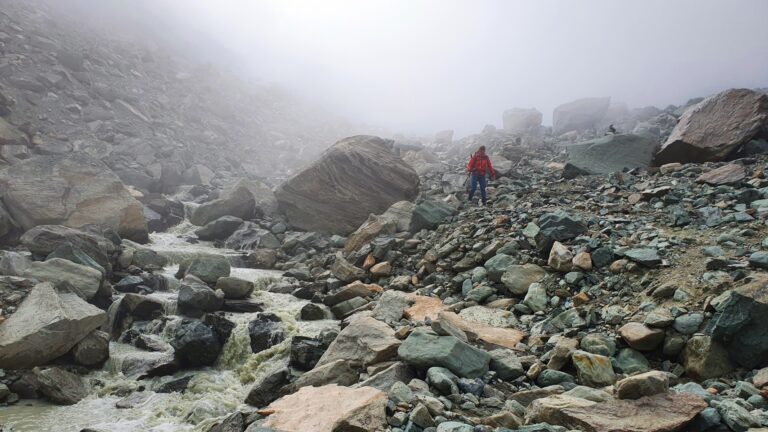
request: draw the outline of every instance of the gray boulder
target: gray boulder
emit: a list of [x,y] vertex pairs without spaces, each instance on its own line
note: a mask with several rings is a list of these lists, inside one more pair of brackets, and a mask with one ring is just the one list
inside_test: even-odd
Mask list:
[[245,222],[229,236],[225,243],[226,248],[238,250],[271,249],[277,249],[282,245],[275,235],[271,231],[261,228],[257,224],[250,222]]
[[69,260],[58,258],[53,258],[43,262],[32,262],[26,270],[24,274],[25,277],[36,279],[43,282],[52,282],[57,289],[62,290],[68,290],[75,293],[85,300],[90,300],[95,297],[101,287],[102,273],[95,269],[84,265],[77,264]]
[[184,262],[180,267],[176,277],[185,277],[189,275],[193,275],[208,284],[214,284],[222,277],[229,277],[231,270],[231,266],[227,258],[221,255],[203,255]]
[[98,308],[87,303],[74,293],[57,293],[51,283],[42,283],[35,286],[13,315],[0,326],[0,368],[14,369],[31,367],[44,364],[64,354],[90,333],[106,322],[106,313]]
[[234,216],[223,216],[208,223],[201,228],[195,230],[195,233],[200,240],[208,241],[217,240],[222,240],[228,237],[238,229],[242,225],[243,221],[241,218]]
[[567,157],[566,162],[583,171],[593,174],[607,174],[624,170],[622,169],[645,168],[651,165],[655,153],[658,147],[657,143],[647,138],[637,135],[624,134],[620,135],[609,135],[593,140],[578,144],[566,146]]
[[66,245],[70,245],[81,250],[95,261],[108,272],[111,271],[111,255],[117,252],[117,245],[103,236],[81,230],[58,225],[41,225],[25,232],[20,239],[21,244],[34,254],[41,256],[48,256],[61,247]]
[[171,344],[175,351],[175,357],[182,366],[193,367],[209,366],[214,364],[221,352],[222,346],[218,337],[212,329],[200,321],[196,320],[189,320],[185,319],[179,327],[171,340]]
[[535,108],[526,109],[522,108],[511,108],[503,112],[503,128],[508,131],[513,132],[527,132],[536,131],[542,124],[543,114]]
[[362,317],[355,320],[342,330],[317,363],[316,367],[324,365],[339,360],[344,360],[364,365],[368,365],[390,360],[395,356],[401,342],[395,336],[395,332],[387,324],[370,317]]
[[196,318],[201,317],[204,312],[208,312],[220,310],[224,303],[225,294],[221,291],[215,291],[206,285],[191,278],[185,278],[184,282],[179,290],[177,303],[179,312],[184,315]]
[[246,220],[251,219],[256,216],[271,215],[275,213],[276,203],[271,190],[265,185],[259,182],[251,180],[241,180],[224,190],[219,198],[201,205],[193,209],[190,216],[190,222],[199,226],[203,226],[223,216],[234,216]]
[[423,229],[434,229],[441,224],[445,222],[458,211],[452,206],[444,202],[431,200],[426,200],[416,205],[412,215],[410,230],[412,232],[417,232]]
[[572,131],[583,131],[595,128],[605,116],[608,111],[610,104],[610,98],[606,97],[602,98],[589,98],[579,99],[559,106],[554,109],[553,116],[553,131],[555,135],[560,135]]
[[746,143],[759,134],[768,121],[768,95],[748,89],[730,89],[710,97],[687,109],[656,156],[656,163],[660,165],[675,162],[695,162],[720,161],[740,146]]
[[83,153],[71,153],[66,155],[46,156],[37,156],[10,166],[5,177],[0,178],[4,191],[3,201],[14,220],[27,230],[39,225],[56,224],[74,227],[90,224],[113,229],[125,238],[141,242],[148,241],[148,232],[142,205],[132,196],[118,177],[103,163]]
[[408,364],[414,367],[424,369],[436,366],[447,368],[460,377],[473,378],[481,376],[488,371],[491,356],[484,351],[473,347],[452,336],[439,336],[431,332],[423,330],[415,330],[403,343],[398,350],[399,357]]
[[50,401],[60,405],[71,405],[75,404],[87,396],[87,388],[83,379],[77,375],[66,371],[57,367],[53,367],[44,370],[36,371],[35,375],[39,384],[38,390],[45,395]]
[[275,193],[280,209],[285,215],[290,225],[303,230],[345,235],[357,229],[367,218],[369,214],[380,214],[399,201],[412,201],[418,193],[419,179],[415,171],[392,151],[392,141],[372,136],[353,136],[340,141],[324,152],[319,159],[289,179],[278,188]]
[[224,292],[225,299],[240,299],[249,297],[254,289],[254,284],[253,282],[233,277],[222,277],[217,280],[215,288]]
[[76,363],[83,366],[95,368],[103,365],[109,357],[109,334],[99,330],[95,330],[80,341],[71,349],[72,356]]

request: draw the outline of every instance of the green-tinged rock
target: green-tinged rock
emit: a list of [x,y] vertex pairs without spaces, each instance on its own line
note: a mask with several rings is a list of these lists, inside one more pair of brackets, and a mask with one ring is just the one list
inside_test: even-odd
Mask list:
[[419,368],[427,368],[435,366],[445,367],[460,377],[473,378],[481,376],[488,371],[491,356],[484,351],[473,347],[452,336],[439,336],[429,331],[420,329],[413,332],[398,349],[398,355],[409,365]]
[[506,268],[504,273],[501,275],[500,280],[511,293],[517,295],[525,295],[528,291],[531,284],[541,281],[547,275],[546,271],[537,265],[533,264],[527,264],[523,265],[511,265]]
[[577,371],[578,377],[581,384],[590,387],[602,387],[611,385],[617,380],[611,364],[610,358],[601,355],[593,354],[583,351],[575,351],[571,357],[573,364]]

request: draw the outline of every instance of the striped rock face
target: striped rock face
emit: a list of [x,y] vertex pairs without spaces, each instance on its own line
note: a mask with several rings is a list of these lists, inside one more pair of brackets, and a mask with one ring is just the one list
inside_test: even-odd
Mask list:
[[304,230],[346,235],[358,228],[371,213],[381,214],[398,201],[414,199],[418,193],[419,181],[417,173],[392,151],[391,141],[372,136],[356,136],[343,139],[330,148],[316,161],[281,185],[275,193],[280,209],[292,227]]

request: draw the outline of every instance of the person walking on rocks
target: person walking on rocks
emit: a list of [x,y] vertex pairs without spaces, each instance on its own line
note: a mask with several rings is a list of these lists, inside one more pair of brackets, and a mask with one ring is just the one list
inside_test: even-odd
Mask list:
[[487,156],[485,146],[480,146],[477,152],[471,156],[467,169],[471,177],[471,182],[469,194],[469,201],[471,202],[478,186],[480,187],[481,199],[484,206],[487,202],[486,187],[486,175],[489,175],[495,179],[496,173],[488,156]]

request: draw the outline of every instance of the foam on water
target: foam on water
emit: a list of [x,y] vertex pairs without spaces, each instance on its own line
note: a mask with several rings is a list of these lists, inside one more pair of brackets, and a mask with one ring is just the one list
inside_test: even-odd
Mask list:
[[[280,271],[233,268],[230,275],[255,282],[257,288],[251,297],[264,305],[264,310],[275,313],[282,319],[286,341],[257,354],[251,353],[248,323],[255,318],[256,313],[228,313],[227,318],[233,321],[236,325],[215,366],[211,368],[180,371],[172,377],[161,377],[138,381],[121,374],[123,362],[132,357],[153,358],[164,354],[142,351],[130,345],[114,342],[110,344],[111,357],[102,370],[92,372],[84,378],[92,385],[89,396],[75,405],[67,406],[56,406],[43,401],[23,401],[18,404],[0,409],[0,426],[6,427],[5,432],[37,432],[42,431],[77,432],[86,427],[117,432],[205,432],[217,419],[245,406],[244,401],[252,381],[286,364],[290,346],[290,337],[296,335],[315,336],[327,328],[339,328],[336,320],[297,321],[300,310],[309,301],[297,299],[291,295],[266,292],[266,287],[283,276]],[[169,256],[175,264],[164,269],[162,273],[173,276],[178,269],[178,262],[186,257],[204,254],[216,254],[237,257],[239,252],[214,247],[212,243],[189,244],[183,237],[197,228],[185,222],[168,233],[152,234],[151,248]],[[185,393],[156,394],[151,390],[161,383],[194,374]],[[123,397],[136,391],[140,391],[143,386],[149,398],[137,406],[126,409],[117,409],[115,403]],[[172,315],[176,310],[176,292],[157,292],[150,295],[164,303],[167,314]],[[168,342],[173,329],[181,319],[171,319],[158,334]]]

